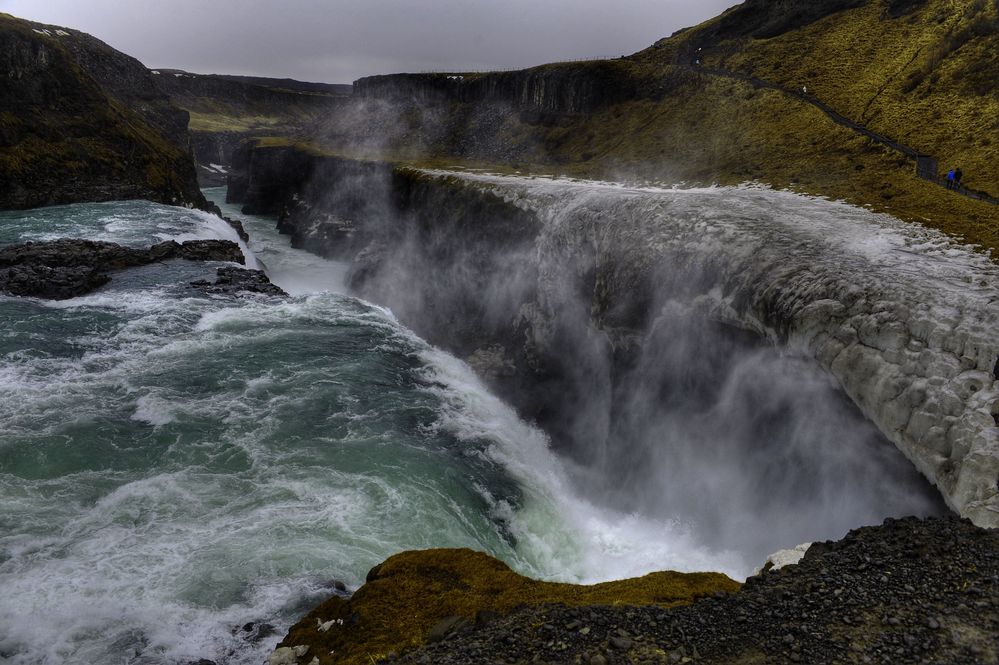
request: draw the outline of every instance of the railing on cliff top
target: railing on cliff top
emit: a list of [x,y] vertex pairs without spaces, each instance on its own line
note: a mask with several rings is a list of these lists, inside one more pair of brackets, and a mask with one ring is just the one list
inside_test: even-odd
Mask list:
[[[916,176],[941,186],[947,187],[947,178],[938,173],[938,161],[936,157],[926,154],[870,129],[844,116],[817,98],[808,94],[806,89],[791,89],[753,76],[719,68],[706,67],[696,62],[686,66],[693,70],[707,74],[743,81],[757,88],[771,89],[796,98],[812,105],[825,113],[831,120],[897,152],[916,162]],[[958,184],[947,189],[957,194],[994,205],[999,205],[999,200],[987,193]]]

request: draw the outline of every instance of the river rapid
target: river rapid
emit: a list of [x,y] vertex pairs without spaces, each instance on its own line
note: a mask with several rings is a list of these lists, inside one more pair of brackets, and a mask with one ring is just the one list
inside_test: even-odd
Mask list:
[[[60,302],[0,296],[0,605],[0,660],[14,665],[69,663],[185,663],[203,658],[226,664],[261,663],[292,622],[330,593],[330,580],[360,586],[368,569],[399,550],[433,547],[468,547],[490,553],[528,576],[589,583],[664,569],[721,571],[742,579],[760,562],[747,553],[711,546],[681,514],[666,519],[592,503],[578,474],[551,451],[547,438],[489,392],[464,363],[418,338],[383,308],[348,295],[344,286],[346,266],[295,250],[274,229],[274,220],[246,216],[222,205],[226,213],[243,219],[250,237],[249,267],[261,267],[291,296],[207,296],[187,283],[212,276],[218,265],[175,261],[116,273],[109,285],[90,295]],[[196,211],[134,201],[66,206],[0,214],[0,244],[73,236],[143,246],[166,239],[237,238],[219,218]],[[889,476],[900,498],[880,515],[933,512],[938,506],[925,494],[906,495],[912,477]],[[253,641],[240,627],[251,622],[272,624],[275,634]],[[225,192],[217,188],[206,193],[220,204]],[[905,465],[898,455],[885,465]]]

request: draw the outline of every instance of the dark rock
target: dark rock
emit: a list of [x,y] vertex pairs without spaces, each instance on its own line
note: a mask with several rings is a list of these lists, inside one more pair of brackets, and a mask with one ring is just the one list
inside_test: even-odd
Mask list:
[[[219,294],[234,294],[240,292],[249,292],[270,295],[288,295],[283,290],[271,283],[263,271],[227,266],[218,269],[216,281],[199,280],[189,283],[193,287],[198,288],[208,293]],[[346,591],[345,585],[340,584],[343,588],[338,590]]]
[[26,265],[0,269],[0,290],[10,295],[35,297],[58,300],[73,298],[90,292],[110,282],[111,278],[95,269],[86,267],[52,267],[41,265]]
[[18,296],[27,296],[51,299],[66,299],[86,294],[112,281],[107,272],[178,258],[203,261],[222,261],[243,263],[244,258],[237,244],[222,240],[202,240],[188,241],[181,244],[171,241],[160,243],[147,249],[126,247],[115,243],[72,239],[61,239],[48,242],[30,242],[0,248],[0,292]]
[[274,626],[268,623],[262,622],[248,622],[239,628],[238,630],[234,629],[232,634],[241,633],[242,638],[247,641],[252,643],[256,643],[263,639],[275,634],[277,632]]
[[244,227],[241,221],[233,219],[224,215],[222,219],[232,228],[237,232],[238,237],[245,242],[249,241],[249,236]]
[[[223,261],[241,263],[245,261],[242,252],[236,243],[224,240],[193,240],[182,243],[177,249],[175,256],[189,260],[206,261]],[[159,246],[152,247],[151,251]],[[173,258],[172,255],[166,258]]]
[[347,593],[348,589],[346,585],[343,581],[334,578],[329,580],[322,585],[325,588],[332,589],[335,591],[343,593]]
[[499,614],[493,610],[483,609],[485,610],[480,610],[476,613],[475,622],[476,628],[482,628],[488,626],[499,618]]

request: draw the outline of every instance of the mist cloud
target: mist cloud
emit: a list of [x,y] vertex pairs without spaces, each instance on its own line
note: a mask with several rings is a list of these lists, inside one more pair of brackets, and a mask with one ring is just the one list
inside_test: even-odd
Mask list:
[[625,55],[647,47],[661,37],[720,13],[735,0],[544,0],[509,0],[505,3],[481,0],[215,0],[131,1],[103,0],[0,0],[0,10],[20,17],[83,30],[153,67],[176,68],[202,73],[248,74],[330,82],[349,82],[363,75],[408,71],[469,70],[519,68],[558,60]]

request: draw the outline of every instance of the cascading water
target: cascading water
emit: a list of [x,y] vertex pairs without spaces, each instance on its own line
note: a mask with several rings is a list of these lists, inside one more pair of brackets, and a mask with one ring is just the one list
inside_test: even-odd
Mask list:
[[[841,479],[860,471],[855,453],[840,459],[832,445],[836,436],[864,449],[867,476],[879,474],[874,498],[887,504],[824,527],[825,537],[885,514],[931,510],[910,477],[896,477],[905,464],[884,445],[875,455],[865,445],[873,430],[846,408],[822,378],[767,350],[742,352],[722,379],[689,393],[709,397],[697,406],[686,396],[663,415],[638,394],[648,388],[670,400],[670,387],[656,386],[636,367],[632,405],[617,426],[644,434],[603,468],[568,462],[549,451],[547,438],[487,391],[464,363],[416,338],[386,310],[342,294],[344,267],[289,248],[270,220],[249,218],[250,249],[291,298],[206,296],[186,284],[211,275],[215,266],[175,261],[119,273],[110,285],[91,295],[57,303],[0,296],[0,314],[6,322],[0,344],[0,501],[0,657],[11,663],[181,663],[206,657],[220,663],[260,663],[289,624],[330,591],[323,584],[335,576],[356,587],[370,567],[403,548],[462,546],[488,551],[526,574],[569,581],[598,581],[658,570],[719,570],[740,578],[758,564],[758,551],[796,544],[748,534],[772,525],[740,521],[759,506],[724,506],[684,515],[689,507],[706,504],[718,485],[746,484],[746,496],[759,496],[764,479],[743,477],[721,462],[717,439],[776,435],[776,443],[755,453],[775,475],[799,471],[794,445],[803,423],[783,424],[785,411],[828,400],[802,458],[829,447],[810,468],[809,482],[828,472]],[[0,243],[71,236],[145,245],[158,240],[235,235],[210,215],[142,202],[71,206],[0,215]],[[238,627],[261,620],[275,625],[277,633],[254,643]],[[647,349],[646,364],[670,362],[669,333]],[[735,551],[738,538],[710,539],[710,529],[735,529],[751,542]],[[728,431],[742,417],[762,431]],[[638,491],[614,493],[610,486],[625,480]],[[759,384],[774,372],[794,380]]]

